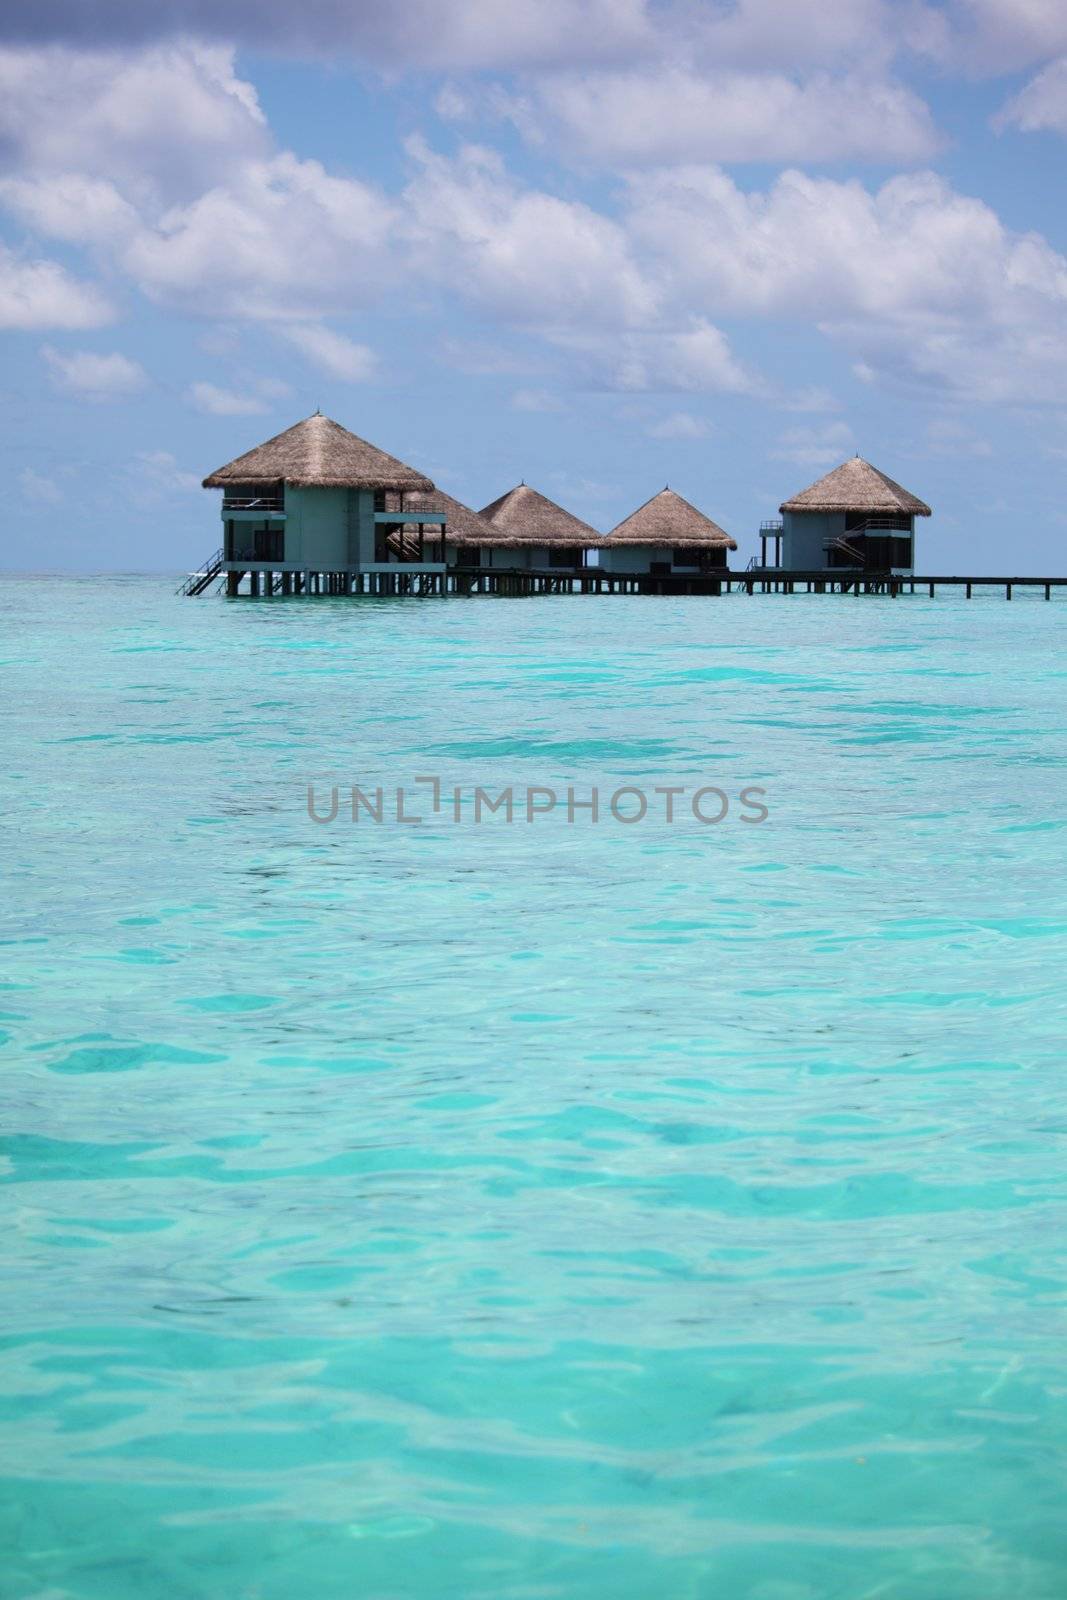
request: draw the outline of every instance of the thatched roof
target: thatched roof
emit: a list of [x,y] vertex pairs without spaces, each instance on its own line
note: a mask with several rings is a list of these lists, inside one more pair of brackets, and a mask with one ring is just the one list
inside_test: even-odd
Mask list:
[[[494,532],[491,525],[474,510],[438,489],[431,491],[408,492],[404,497],[404,517],[421,507],[427,510],[443,511],[446,515],[446,535],[449,543],[468,543],[476,545],[490,541]],[[436,537],[436,529],[427,524],[427,538]],[[405,537],[411,525],[406,522]],[[412,521],[418,522],[417,514]]]
[[801,493],[784,502],[780,507],[781,512],[814,512],[818,513],[863,512],[874,514],[905,514],[923,516],[931,515],[930,507],[865,460],[857,456],[833,470]]
[[480,541],[488,545],[499,546],[532,544],[591,548],[601,543],[601,538],[594,529],[524,483],[482,508],[480,515],[492,525],[491,536]]
[[373,489],[433,490],[432,481],[318,412],[215,471],[203,481],[206,488],[221,488],[244,482],[283,482],[301,487],[355,487]]
[[723,529],[670,488],[665,488],[615,527],[607,537],[607,545],[630,543],[662,546],[737,549],[737,544]]
[[[478,545],[492,542],[494,531],[489,523],[469,507],[438,489],[431,491],[407,492],[404,496],[404,516],[422,507],[428,510],[444,511],[446,515],[446,543]],[[414,522],[406,521],[399,532],[389,535],[389,548],[409,553],[418,549],[417,514]],[[437,525],[426,524],[425,543],[438,539]]]

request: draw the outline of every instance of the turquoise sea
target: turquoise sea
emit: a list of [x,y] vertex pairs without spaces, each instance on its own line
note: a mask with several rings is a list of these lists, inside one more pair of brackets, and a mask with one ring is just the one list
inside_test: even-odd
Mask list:
[[[5,580],[0,590],[3,745],[0,928],[0,1595],[11,1600],[1058,1600],[1067,1592],[1067,600],[793,596],[407,601],[179,601],[165,578]],[[592,790],[720,787],[732,804],[718,825],[653,804],[641,823],[564,811],[473,816],[474,787]],[[309,820],[307,780],[343,791],[335,822]],[[345,808],[350,785],[385,790],[383,822]],[[734,798],[745,785],[765,789],[766,822],[744,821]],[[395,821],[396,788],[422,822]]]

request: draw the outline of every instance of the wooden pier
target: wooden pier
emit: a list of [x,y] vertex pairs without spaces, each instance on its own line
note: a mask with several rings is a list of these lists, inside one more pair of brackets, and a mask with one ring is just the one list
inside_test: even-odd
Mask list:
[[801,571],[756,566],[740,572],[724,570],[698,575],[607,572],[592,567],[578,570],[470,567],[420,568],[399,563],[384,570],[327,572],[255,570],[239,571],[208,570],[208,563],[200,574],[191,574],[178,593],[199,594],[213,587],[231,597],[313,596],[424,597],[491,595],[513,597],[579,594],[636,595],[809,594],[880,595],[892,598],[918,594],[933,599],[939,591],[963,589],[968,600],[979,590],[990,590],[1011,601],[1016,591],[1036,592],[1049,602],[1055,590],[1067,589],[1067,577],[946,575],[907,575],[842,569]]
[[923,594],[935,599],[938,589],[963,588],[968,600],[980,589],[1002,591],[1005,599],[1011,600],[1015,590],[1041,590],[1045,600],[1051,600],[1053,590],[1067,588],[1067,577],[962,575],[923,575],[868,572],[843,568],[838,571],[799,571],[776,568],[751,567],[743,573],[732,574],[726,588],[742,586],[748,594],[759,592],[796,593],[883,594],[895,598],[902,594]]
[[591,568],[577,570],[473,567],[420,568],[398,563],[385,570],[325,572],[217,571],[198,584],[193,574],[179,593],[203,593],[213,584],[229,597],[312,596],[426,597],[488,595],[524,597],[536,595],[594,594],[719,594],[740,576],[717,571],[714,575],[656,575],[606,572]]

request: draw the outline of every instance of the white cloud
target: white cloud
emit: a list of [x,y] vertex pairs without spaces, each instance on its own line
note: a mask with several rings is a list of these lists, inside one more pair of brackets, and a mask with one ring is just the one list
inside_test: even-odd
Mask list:
[[143,229],[120,254],[120,263],[150,298],[185,309],[235,317],[288,318],[367,303],[388,283],[394,209],[378,191],[356,179],[332,177],[318,161],[301,161],[288,152],[266,161],[246,163],[225,185],[210,189],[188,205],[167,212],[156,227]]
[[319,324],[303,323],[278,328],[278,333],[298,350],[314,365],[329,376],[348,382],[363,382],[373,377],[377,363],[376,355],[368,346],[352,341],[345,336]]
[[921,7],[892,0],[835,0],[831,7],[822,0],[736,0],[735,4],[706,6],[693,14],[686,52],[702,66],[723,63],[739,67],[799,70],[854,67],[864,62],[872,71],[886,67],[896,53],[914,37]]
[[649,426],[647,430],[649,436],[658,439],[671,439],[696,440],[708,437],[713,431],[707,420],[682,411],[676,411]]
[[50,370],[53,382],[60,390],[87,400],[100,401],[126,398],[140,391],[147,383],[147,375],[139,364],[117,352],[102,354],[90,351],[74,351],[65,353],[46,345],[42,347],[41,354]]
[[1014,125],[1025,132],[1048,130],[1067,134],[1067,55],[1047,66],[1007,103],[994,124],[1000,128]]
[[839,461],[851,452],[853,440],[852,431],[845,423],[837,422],[818,427],[799,427],[787,430],[770,453],[772,459],[788,461],[802,465],[827,466]]
[[209,415],[223,416],[263,414],[270,409],[264,397],[252,394],[240,394],[205,381],[192,383],[188,392],[188,397],[195,408]]
[[137,213],[109,182],[75,173],[66,173],[53,177],[0,177],[0,201],[34,232],[69,243],[113,245],[140,225]]
[[422,274],[477,303],[480,310],[511,322],[549,329],[555,326],[632,326],[646,321],[656,313],[656,290],[633,260],[625,234],[615,222],[585,204],[519,185],[509,176],[499,155],[483,147],[466,146],[454,160],[434,154],[419,140],[408,147],[422,169],[406,190],[405,200]]
[[1067,391],[1067,262],[1038,234],[1012,234],[983,201],[960,194],[931,172],[893,178],[873,192],[856,181],[840,182],[786,171],[764,192],[744,192],[720,169],[693,167],[635,177],[627,227],[636,243],[657,255],[672,295],[687,304],[700,303],[713,313],[814,321],[830,337],[843,343],[868,371],[965,391],[986,400],[1055,398]]
[[[695,149],[769,154],[774,137],[828,156],[871,138],[896,140],[902,158],[933,136],[921,101],[897,101],[889,73],[904,47],[940,48],[938,27],[1006,25],[992,0],[956,1],[935,19],[921,1],[843,0],[831,15],[812,0],[739,0],[733,7],[678,9],[649,32],[640,0],[597,0],[600,18],[629,18],[626,49],[606,43],[581,89],[558,61],[533,73],[533,41],[545,18],[515,18],[486,0],[447,0],[460,32],[476,17],[490,30],[472,49],[515,48],[526,65],[513,118],[529,128],[551,114],[576,151],[634,161],[619,214],[518,178],[494,151],[470,145],[449,158],[412,143],[415,176],[396,196],[275,147],[252,88],[236,76],[232,49],[178,42],[137,51],[0,50],[0,167],[9,156],[19,168],[0,178],[0,200],[34,231],[88,246],[105,271],[123,275],[159,305],[211,318],[271,320],[280,336],[330,375],[360,382],[371,373],[372,352],[322,323],[399,294],[409,306],[463,301],[520,348],[491,358],[496,369],[530,373],[530,385],[570,381],[624,392],[746,392],[798,410],[826,407],[809,389],[791,396],[750,369],[723,330],[729,317],[815,325],[847,351],[861,376],[974,392],[977,398],[1062,398],[1067,387],[1067,264],[1040,236],[1011,234],[990,207],[926,172],[895,178],[875,189],[787,170],[764,190],[746,191],[706,162],[640,168]],[[101,293],[50,261],[31,261],[0,250],[0,321],[12,326],[94,326],[109,314]],[[203,404],[257,406],[271,397],[240,380]],[[363,42],[398,24],[365,11],[351,21]],[[461,83],[446,108],[465,115],[475,96]],[[545,13],[572,16],[573,0],[546,0]],[[439,23],[413,0],[404,15]],[[656,46],[633,54],[634,28]],[[815,68],[834,75],[809,95]],[[484,93],[500,115],[505,105],[491,84]]]
[[949,32],[945,14],[920,0],[756,0],[698,5],[669,0],[646,10],[643,46],[618,53],[614,37],[604,37],[599,52],[573,52],[560,63],[512,61],[520,69],[507,90],[499,84],[452,79],[439,91],[435,110],[448,122],[509,120],[534,145],[550,140],[565,158],[614,164],[696,161],[816,161],[870,160],[912,163],[928,158],[941,142],[926,103],[893,72],[901,56],[939,50]]
[[277,151],[251,85],[235,75],[232,49],[183,41],[140,52],[0,49],[0,170],[0,201],[36,234],[93,246],[152,299],[197,314],[246,317],[302,316],[362,302],[389,281],[386,269],[394,210],[369,184],[329,174],[321,164]]
[[101,292],[94,286],[74,278],[58,263],[45,259],[28,259],[18,255],[0,242],[0,329],[38,329],[51,328],[82,329],[99,326],[112,319],[112,311]]
[[64,498],[63,490],[53,481],[39,474],[32,468],[28,466],[19,473],[19,481],[23,498],[31,503],[44,504],[59,504]]
[[894,178],[873,193],[857,181],[839,182],[788,170],[765,192],[745,192],[717,168],[690,167],[638,177],[632,187],[631,231],[644,245],[666,257],[678,289],[706,294],[714,311],[819,317],[849,308],[878,315],[914,308],[958,307],[962,295],[979,292],[979,281],[995,272],[994,262],[1001,253],[1003,231],[994,213],[982,202],[957,195],[935,174]]
[[558,146],[585,159],[620,165],[697,161],[748,162],[874,160],[913,163],[927,158],[940,143],[927,106],[902,84],[854,74],[833,78],[821,71],[798,81],[783,72],[695,71],[687,66],[667,66],[598,74],[568,73],[543,79],[534,90],[533,126],[546,123]]
[[621,392],[712,392],[755,394],[763,392],[763,381],[735,357],[723,332],[702,318],[693,318],[687,327],[606,333],[555,329],[548,337],[569,356],[577,383],[585,387]]
[[[12,94],[7,131],[22,169],[0,186],[0,199],[39,232],[93,244],[148,297],[167,307],[213,317],[301,322],[366,306],[397,286],[424,283],[468,299],[487,315],[531,329],[636,326],[655,316],[655,289],[630,256],[626,236],[615,222],[591,207],[514,181],[496,154],[471,146],[451,161],[413,144],[417,172],[405,192],[394,201],[371,185],[285,151],[273,153],[252,89],[234,78],[230,54],[188,46],[151,51],[149,61],[120,63],[98,53],[71,71],[83,98],[68,133],[51,73],[55,51],[6,53]],[[190,94],[199,142],[181,169],[169,170],[166,155],[176,138],[169,112],[153,124],[150,107],[169,90],[180,101],[190,79],[200,77],[200,93]],[[304,331],[295,342],[323,367],[351,379],[367,376],[367,351],[324,332]],[[20,133],[23,118],[57,128],[55,135]]]
[[[271,141],[252,86],[235,75],[232,48],[185,42],[142,51],[0,48],[0,146],[4,163],[26,178],[70,182],[73,174],[93,174],[142,210],[186,201],[245,162],[266,155]],[[60,202],[39,201],[41,212],[52,211],[64,227]]]

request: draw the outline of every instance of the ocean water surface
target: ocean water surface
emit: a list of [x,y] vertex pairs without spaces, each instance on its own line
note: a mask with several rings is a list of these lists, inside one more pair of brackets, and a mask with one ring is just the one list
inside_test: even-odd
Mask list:
[[[0,589],[3,745],[0,928],[0,1595],[18,1600],[1057,1600],[1067,1592],[1067,980],[1067,601],[806,596],[412,601],[175,599],[166,579],[6,579]],[[732,807],[714,826],[656,797],[640,823],[579,811],[473,817],[473,789],[721,790]],[[350,785],[384,792],[382,823],[345,809]],[[745,785],[765,790],[766,822],[746,822],[734,798]],[[322,805],[341,786],[337,820],[308,818],[309,778]],[[435,814],[418,779],[432,775],[448,797]],[[395,820],[398,787],[421,822]]]

